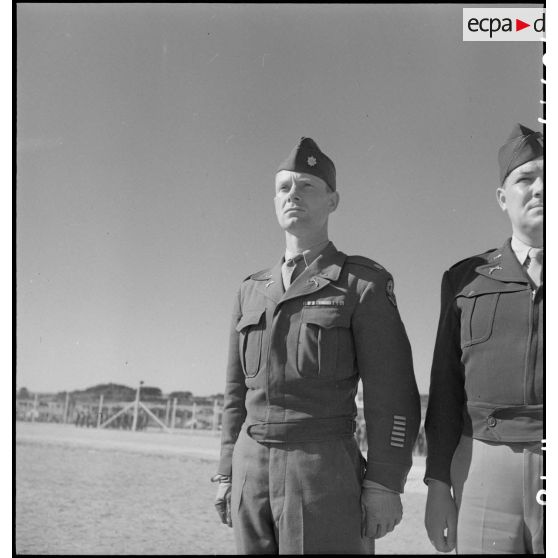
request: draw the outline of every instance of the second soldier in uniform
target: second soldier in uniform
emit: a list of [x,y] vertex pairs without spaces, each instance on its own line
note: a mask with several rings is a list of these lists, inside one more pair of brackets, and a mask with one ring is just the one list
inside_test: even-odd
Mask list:
[[537,500],[537,492],[542,489],[543,462],[541,442],[543,435],[543,360],[544,286],[542,279],[544,204],[544,151],[542,134],[516,123],[509,138],[499,151],[500,184],[496,191],[499,205],[509,218],[513,234],[500,249],[493,249],[455,264],[443,276],[440,318],[433,360],[426,424],[428,455],[425,479],[429,487],[425,520],[428,536],[437,550],[447,552],[456,547],[459,554],[544,554],[544,527],[543,508]]
[[[413,371],[411,348],[397,308],[391,275],[380,265],[368,258],[341,253],[328,239],[328,219],[339,203],[334,164],[310,138],[302,138],[278,169],[275,179],[275,210],[286,241],[285,255],[273,267],[250,275],[241,285],[235,303],[231,329],[223,417],[221,456],[216,481],[220,481],[216,505],[223,521],[233,526],[238,554],[267,553],[372,553],[374,540],[393,530],[402,518],[400,495],[404,487],[420,419],[419,397]],[[356,414],[355,396],[359,379],[363,381],[363,399],[368,443],[367,464],[363,458],[354,435]]]

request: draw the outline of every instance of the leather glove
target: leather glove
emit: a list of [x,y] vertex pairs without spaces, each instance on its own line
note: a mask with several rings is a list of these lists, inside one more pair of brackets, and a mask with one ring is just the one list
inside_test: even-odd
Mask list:
[[218,474],[211,478],[211,482],[219,482],[215,502],[215,507],[222,522],[232,528],[231,507],[231,495],[232,483],[230,477]]
[[362,535],[371,538],[379,539],[394,530],[395,526],[399,524],[402,518],[402,505],[399,493],[389,489],[380,484],[365,479],[362,486],[361,497],[362,522],[361,529]]
[[428,493],[425,514],[425,526],[430,540],[433,545],[438,551],[447,553],[455,549],[456,545],[457,521],[457,508],[454,500],[452,496],[450,486],[443,482],[435,479],[428,479]]

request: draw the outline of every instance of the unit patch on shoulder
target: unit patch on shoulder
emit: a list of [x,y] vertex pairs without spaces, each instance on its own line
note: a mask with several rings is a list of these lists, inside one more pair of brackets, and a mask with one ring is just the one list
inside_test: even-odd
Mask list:
[[394,292],[394,284],[393,279],[390,278],[387,282],[386,285],[386,296],[393,306],[397,308],[397,304],[396,299]]

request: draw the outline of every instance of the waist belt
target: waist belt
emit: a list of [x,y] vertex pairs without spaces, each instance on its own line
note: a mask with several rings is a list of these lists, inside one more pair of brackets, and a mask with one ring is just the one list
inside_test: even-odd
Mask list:
[[264,443],[280,443],[299,442],[322,441],[338,438],[353,436],[356,429],[356,422],[351,418],[341,417],[330,419],[303,419],[295,421],[273,423],[269,422],[257,423],[248,425],[246,429],[247,434],[256,441]]
[[542,404],[499,407],[493,403],[467,402],[467,408],[466,427],[468,422],[474,438],[487,441],[508,442],[525,442],[540,441],[543,437],[544,408]]

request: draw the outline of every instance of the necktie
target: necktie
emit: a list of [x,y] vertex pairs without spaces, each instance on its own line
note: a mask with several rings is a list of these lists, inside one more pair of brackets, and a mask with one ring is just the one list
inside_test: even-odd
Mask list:
[[528,253],[529,257],[529,264],[527,270],[528,275],[529,275],[537,287],[540,286],[542,277],[542,268],[544,249],[542,248],[531,248]]
[[299,254],[292,258],[286,260],[282,266],[282,276],[285,289],[286,291],[292,283],[301,272],[303,269],[303,254]]

